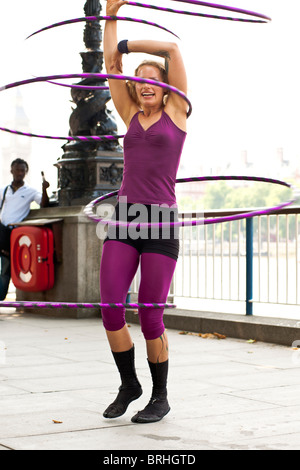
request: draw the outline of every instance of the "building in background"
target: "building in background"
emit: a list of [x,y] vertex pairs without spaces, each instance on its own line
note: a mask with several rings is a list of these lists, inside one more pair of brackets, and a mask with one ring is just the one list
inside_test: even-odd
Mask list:
[[[11,162],[16,158],[21,158],[28,162],[30,169],[33,164],[32,159],[32,139],[10,133],[2,132],[1,134],[0,147],[0,184],[1,186],[5,184],[9,181],[10,169]],[[10,129],[19,130],[23,132],[30,132],[30,122],[24,110],[22,95],[20,90],[16,90],[14,100],[13,98],[11,108],[7,110],[7,118],[2,126]],[[29,184],[33,184],[30,180],[30,171],[26,179]]]

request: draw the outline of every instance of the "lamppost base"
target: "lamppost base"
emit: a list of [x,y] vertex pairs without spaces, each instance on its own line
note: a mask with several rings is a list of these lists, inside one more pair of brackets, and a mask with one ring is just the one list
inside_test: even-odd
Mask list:
[[123,175],[123,154],[120,152],[104,151],[98,151],[90,156],[81,154],[74,152],[66,158],[61,158],[55,165],[58,169],[60,187],[58,191],[58,198],[59,206],[68,206],[85,205],[97,198],[107,193],[119,189]]

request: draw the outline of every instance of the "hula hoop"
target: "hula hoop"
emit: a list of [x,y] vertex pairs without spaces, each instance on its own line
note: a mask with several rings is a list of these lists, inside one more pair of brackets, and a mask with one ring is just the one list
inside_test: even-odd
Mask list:
[[[192,104],[184,93],[178,89],[166,83],[144,78],[122,75],[91,73],[82,73],[80,74],[56,75],[36,77],[16,82],[13,82],[4,86],[0,87],[0,92],[9,89],[20,86],[38,82],[47,82],[58,79],[85,78],[93,78],[101,80],[109,79],[124,80],[128,80],[140,83],[145,83],[160,87],[176,94],[186,101],[189,107],[187,117],[191,116],[192,108]],[[35,137],[55,140],[82,141],[100,141],[117,140],[123,138],[125,135],[83,136],[50,136],[27,133],[8,128],[0,127],[1,131],[12,133],[29,137]],[[75,85],[76,88],[81,85]],[[85,86],[85,88],[89,88],[89,86]],[[73,85],[69,86],[73,88]]]
[[174,1],[196,5],[222,10],[243,14],[260,18],[268,20],[271,20],[271,18],[263,14],[247,10],[229,6],[211,3],[206,2],[198,0],[172,0]]
[[54,136],[42,135],[30,133],[19,131],[12,129],[0,127],[0,130],[6,132],[18,135],[29,137],[48,139],[55,140],[81,141],[87,142],[96,141],[101,141],[106,142],[111,141],[115,141],[124,137],[124,135],[118,135],[112,136],[114,135],[92,136]]
[[47,30],[69,24],[72,24],[80,22],[90,22],[103,20],[110,21],[126,21],[138,23],[156,27],[165,31],[180,39],[177,35],[168,29],[156,23],[140,19],[127,17],[111,16],[89,16],[87,17],[83,17],[66,20],[44,27],[40,29],[29,35],[26,39],[28,39],[35,35]]
[[64,87],[79,89],[86,90],[109,90],[109,87],[107,86],[87,85],[71,84],[67,84],[59,82],[51,81],[52,80],[47,80],[47,83]]
[[120,80],[124,80],[133,81],[139,83],[144,83],[149,84],[160,87],[176,94],[186,101],[189,106],[189,110],[187,114],[188,118],[190,116],[192,111],[192,107],[191,103],[185,94],[177,88],[166,83],[150,79],[143,78],[139,77],[117,74],[88,73],[87,73],[79,73],[75,74],[70,74],[56,75],[42,76],[15,82],[10,83],[1,87],[0,88],[0,92],[9,89],[16,87],[38,82],[46,82],[52,80],[61,79],[84,78],[93,78],[101,80],[111,79]]
[[144,308],[153,308],[158,309],[163,308],[167,309],[176,308],[176,305],[172,304],[164,303],[83,303],[61,302],[51,302],[29,301],[16,301],[12,302],[6,301],[0,301],[0,307],[9,308],[15,308],[19,307],[24,308],[81,308],[85,309],[88,308],[125,308],[129,309]]
[[[254,16],[262,19],[252,19],[231,17],[216,15],[200,13],[188,11],[171,9],[172,8],[161,7],[153,5],[145,4],[137,2],[128,1],[127,4],[133,6],[147,8],[162,11],[170,13],[174,13],[192,16],[199,17],[232,21],[240,22],[255,23],[266,23],[272,20],[268,17],[259,13],[251,12],[246,10],[236,9],[235,8],[201,2],[183,2],[186,3],[192,3],[198,5],[207,6],[211,7],[235,12],[236,13],[242,13],[242,14]],[[183,0],[176,0],[179,1],[185,1]]]
[[177,179],[175,183],[181,183],[205,181],[219,181],[224,180],[253,181],[279,185],[284,186],[293,190],[293,198],[287,201],[273,207],[244,212],[243,213],[227,216],[212,218],[204,218],[186,221],[151,223],[136,223],[130,222],[130,224],[120,221],[109,220],[99,217],[94,214],[93,209],[96,205],[105,200],[118,195],[118,190],[104,195],[94,200],[84,207],[84,213],[87,217],[95,222],[109,225],[122,227],[135,226],[141,228],[149,228],[153,227],[157,228],[181,226],[194,226],[228,222],[258,216],[267,215],[290,205],[300,199],[300,189],[295,187],[290,184],[283,181],[269,178],[245,176],[207,176],[203,177],[197,177]]

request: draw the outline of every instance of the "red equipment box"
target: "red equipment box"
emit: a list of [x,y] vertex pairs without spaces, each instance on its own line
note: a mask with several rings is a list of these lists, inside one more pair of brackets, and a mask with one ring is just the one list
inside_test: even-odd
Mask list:
[[25,291],[30,291],[35,292],[48,290],[52,288],[54,284],[54,270],[53,255],[54,251],[53,234],[52,230],[46,227],[28,226],[22,226],[12,230],[11,237],[11,279],[16,288]]

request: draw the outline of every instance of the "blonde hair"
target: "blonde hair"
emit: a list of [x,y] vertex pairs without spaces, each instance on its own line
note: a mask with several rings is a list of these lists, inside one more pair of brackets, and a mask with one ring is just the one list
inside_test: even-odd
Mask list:
[[[162,63],[156,61],[148,60],[144,60],[136,69],[134,73],[134,76],[138,76],[138,74],[141,68],[145,66],[150,66],[154,67],[158,69],[161,75],[162,79],[161,81],[167,84],[169,83],[168,80],[168,75],[167,71],[165,67]],[[137,96],[135,84],[137,83],[131,80],[129,80],[126,82],[129,93],[134,102],[140,107],[140,103]],[[165,107],[169,93],[169,91],[165,90],[164,94],[163,104]]]

